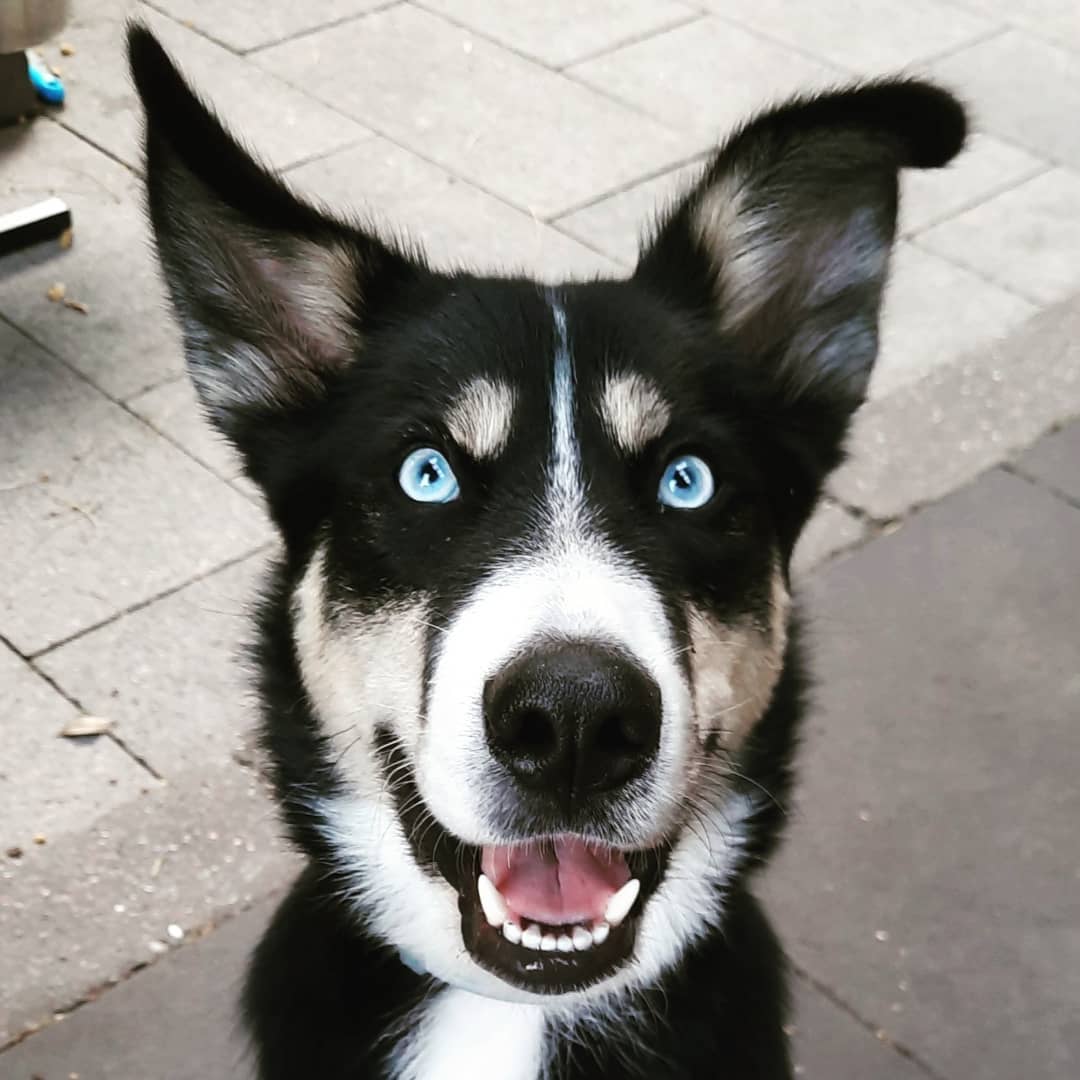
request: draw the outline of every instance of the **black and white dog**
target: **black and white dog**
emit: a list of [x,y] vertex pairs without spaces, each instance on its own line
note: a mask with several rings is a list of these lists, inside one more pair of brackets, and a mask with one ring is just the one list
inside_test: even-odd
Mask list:
[[561,285],[432,269],[416,251],[305,203],[250,158],[192,93],[150,33],[133,27],[128,46],[145,112],[148,200],[158,248],[199,396],[211,420],[239,450],[281,533],[284,554],[261,599],[257,656],[264,739],[288,831],[309,862],[255,954],[244,1002],[263,1080],[526,1080],[607,1077],[769,1079],[789,1077],[784,957],[748,883],[778,841],[804,685],[787,575],[793,545],[841,451],[850,416],[863,399],[876,352],[879,309],[896,222],[898,168],[943,166],[964,142],[965,112],[945,91],[918,81],[882,82],[795,101],[756,117],[722,145],[687,195],[662,215],[629,279]]

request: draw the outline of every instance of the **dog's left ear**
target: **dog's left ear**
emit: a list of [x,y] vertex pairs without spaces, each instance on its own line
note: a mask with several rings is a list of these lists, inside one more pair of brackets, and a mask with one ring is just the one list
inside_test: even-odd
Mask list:
[[734,134],[715,156],[697,185],[663,217],[635,272],[635,278],[706,319],[730,342],[734,352],[757,367],[785,401],[811,400],[843,423],[864,397],[877,348],[877,324],[889,253],[895,236],[899,168],[943,166],[961,149],[967,127],[963,108],[948,92],[919,81],[886,81],[793,102],[763,114]]

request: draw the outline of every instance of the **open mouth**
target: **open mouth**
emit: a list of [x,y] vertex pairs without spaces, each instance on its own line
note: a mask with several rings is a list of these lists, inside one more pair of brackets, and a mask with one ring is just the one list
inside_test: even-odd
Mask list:
[[662,880],[670,847],[667,843],[645,849],[625,850],[589,838],[568,834],[540,837],[516,844],[478,847],[461,842],[440,826],[422,801],[402,750],[390,736],[378,739],[396,808],[417,861],[427,872],[440,874],[457,892],[464,944],[475,962],[511,985],[534,993],[559,994],[583,989],[617,972],[631,958],[644,905]]

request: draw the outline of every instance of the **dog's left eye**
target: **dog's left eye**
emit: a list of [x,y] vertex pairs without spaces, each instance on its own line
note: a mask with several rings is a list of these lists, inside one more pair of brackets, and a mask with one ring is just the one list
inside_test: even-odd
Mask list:
[[447,503],[457,498],[461,492],[458,480],[444,454],[434,448],[420,448],[410,453],[403,462],[398,475],[400,485],[405,494],[415,501],[429,503]]
[[658,500],[662,505],[683,510],[702,508],[712,497],[716,488],[710,467],[699,457],[687,454],[676,458],[668,464],[662,475],[658,492]]

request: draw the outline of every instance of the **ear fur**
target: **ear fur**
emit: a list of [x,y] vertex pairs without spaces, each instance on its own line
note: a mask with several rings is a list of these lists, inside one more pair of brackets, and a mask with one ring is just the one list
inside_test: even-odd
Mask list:
[[962,106],[944,90],[916,80],[893,80],[793,101],[756,117],[730,137],[713,158],[697,185],[663,217],[640,259],[634,276],[710,321],[742,357],[764,366],[787,398],[821,394],[849,413],[863,400],[876,353],[878,316],[896,227],[898,170],[903,167],[933,168],[945,165],[962,148],[967,124]]

